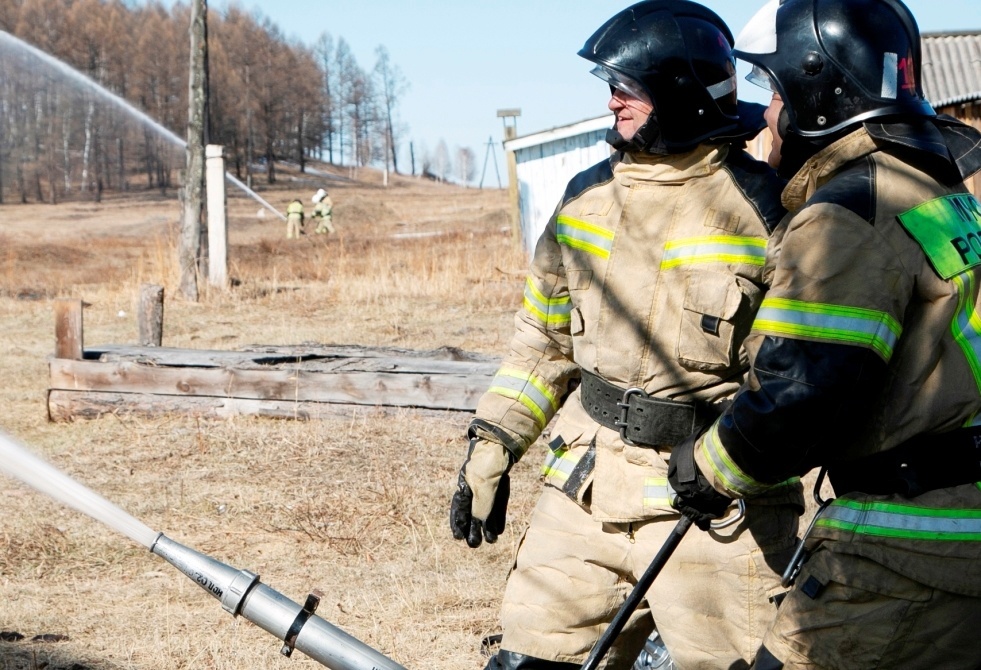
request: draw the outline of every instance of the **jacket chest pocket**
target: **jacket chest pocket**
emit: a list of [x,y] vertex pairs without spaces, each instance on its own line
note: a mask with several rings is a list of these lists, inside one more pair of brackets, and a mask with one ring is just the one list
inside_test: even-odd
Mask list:
[[751,327],[754,314],[762,299],[762,291],[752,283],[727,274],[707,271],[699,271],[690,273],[684,296],[681,325],[678,346],[678,361],[686,368],[702,371],[719,371],[737,367],[740,363],[740,347]]

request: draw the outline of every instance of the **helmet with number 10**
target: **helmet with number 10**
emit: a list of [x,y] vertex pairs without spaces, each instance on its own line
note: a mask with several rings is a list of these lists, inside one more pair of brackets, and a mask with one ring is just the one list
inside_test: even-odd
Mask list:
[[771,0],[749,22],[736,40],[734,55],[754,66],[748,79],[779,94],[785,104],[779,124],[781,138],[800,137],[821,145],[821,138],[834,138],[873,118],[883,123],[889,118],[932,117],[936,114],[924,95],[920,80],[921,50],[919,29],[911,12],[900,0]]

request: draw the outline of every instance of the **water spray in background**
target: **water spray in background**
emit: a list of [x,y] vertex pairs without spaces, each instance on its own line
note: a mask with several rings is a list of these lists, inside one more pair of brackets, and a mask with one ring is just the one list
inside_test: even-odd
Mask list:
[[[113,93],[82,73],[55,57],[0,29],[0,44],[6,44],[27,53],[66,76],[73,82],[120,108],[146,125],[159,135],[185,149],[186,141],[121,97]],[[226,171],[225,177],[285,222],[286,216],[280,212],[245,184]]]
[[0,430],[0,471],[101,522],[139,543],[174,566],[221,602],[223,608],[234,616],[241,616],[284,642],[281,653],[289,657],[295,648],[332,670],[406,670],[402,666],[314,614],[319,602],[319,593],[311,593],[302,607],[278,592],[260,583],[258,575],[244,570],[238,570],[178,543],[151,529],[121,509],[33,454],[7,434]]

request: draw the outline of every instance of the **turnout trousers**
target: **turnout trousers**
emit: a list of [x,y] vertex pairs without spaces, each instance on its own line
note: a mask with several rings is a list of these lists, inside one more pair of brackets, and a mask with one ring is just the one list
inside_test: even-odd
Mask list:
[[302,231],[302,219],[299,215],[287,214],[286,233],[286,239],[298,239]]
[[[745,519],[727,528],[706,532],[693,528],[686,535],[630,619],[608,655],[604,668],[630,668],[655,624],[673,658],[684,670],[748,668],[778,610],[773,599],[783,593],[780,575],[791,555],[796,537],[799,508],[793,505],[748,505]],[[519,546],[504,595],[502,649],[542,659],[581,664],[681,517],[670,514],[632,523],[596,522],[589,512],[556,488],[545,486]]]
[[834,551],[834,542],[825,542],[810,557],[781,606],[773,626],[764,639],[765,650],[755,667],[759,670],[800,670],[870,668],[973,670],[981,667],[981,628],[981,598],[947,592],[916,582],[864,557]]

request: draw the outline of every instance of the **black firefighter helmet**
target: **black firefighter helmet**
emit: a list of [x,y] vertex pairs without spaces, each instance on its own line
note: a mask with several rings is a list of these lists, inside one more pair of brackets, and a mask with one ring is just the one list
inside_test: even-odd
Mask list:
[[936,113],[924,96],[920,78],[921,48],[919,29],[911,12],[900,0],[771,0],[749,22],[736,40],[734,55],[754,66],[748,79],[779,94],[785,104],[778,129],[784,141],[781,169],[789,157],[797,168],[812,154],[868,120],[903,119],[933,117]]
[[651,101],[653,110],[647,121],[628,143],[613,128],[606,137],[614,148],[660,154],[688,152],[703,141],[754,136],[762,127],[762,106],[737,102],[734,58],[731,52],[733,41],[731,31],[718,15],[702,5],[686,0],[645,0],[629,7],[613,16],[590,37],[577,54],[597,65],[592,72],[609,83],[611,87]]

